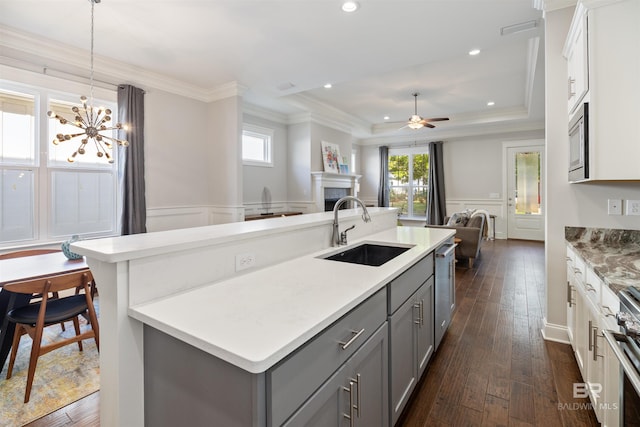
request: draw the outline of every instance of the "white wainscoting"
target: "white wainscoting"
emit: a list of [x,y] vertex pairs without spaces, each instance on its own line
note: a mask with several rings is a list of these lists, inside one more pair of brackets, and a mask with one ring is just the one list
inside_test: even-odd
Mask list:
[[[272,202],[268,212],[276,214],[280,212],[293,212],[312,213],[316,212],[315,207],[315,203],[311,201],[305,202],[277,201],[279,202]],[[244,203],[244,212],[246,216],[252,215],[256,215],[266,212],[261,202]]]
[[148,232],[164,231],[174,229],[187,228],[210,225],[208,220],[209,216],[209,208],[206,206],[195,206],[191,207],[151,208],[147,209],[147,219],[146,224]]
[[147,209],[147,232],[153,232],[195,227],[234,222],[244,221],[244,207],[196,206],[190,206],[188,207],[173,207],[151,208]]
[[[446,199],[446,210],[447,216],[451,216],[455,212],[459,212],[468,209],[480,209],[485,210],[490,214],[496,216],[495,221],[495,239],[507,239],[507,220],[506,216],[507,212],[506,207],[506,203],[501,199]],[[492,237],[492,221],[490,221],[489,236]]]

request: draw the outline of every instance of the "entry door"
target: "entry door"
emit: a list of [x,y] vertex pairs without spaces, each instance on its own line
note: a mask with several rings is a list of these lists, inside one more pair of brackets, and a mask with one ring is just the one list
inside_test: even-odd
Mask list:
[[544,146],[524,146],[507,148],[507,200],[508,213],[507,218],[508,238],[530,240],[544,240],[544,231],[545,227],[544,216],[543,178],[544,174]]

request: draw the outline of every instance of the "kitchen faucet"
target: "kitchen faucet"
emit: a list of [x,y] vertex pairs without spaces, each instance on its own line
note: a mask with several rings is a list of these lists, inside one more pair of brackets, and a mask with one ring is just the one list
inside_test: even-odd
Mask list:
[[362,207],[363,211],[362,218],[365,223],[371,221],[371,219],[364,203],[359,199],[353,196],[348,196],[340,198],[335,204],[333,210],[334,216],[333,226],[332,245],[334,246],[347,245],[347,232],[356,227],[354,225],[339,233],[338,213],[339,209],[342,204],[350,200],[354,201]]

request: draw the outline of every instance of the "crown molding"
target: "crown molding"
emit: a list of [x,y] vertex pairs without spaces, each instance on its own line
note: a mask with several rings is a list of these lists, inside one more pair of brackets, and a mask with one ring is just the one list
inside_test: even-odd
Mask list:
[[568,7],[575,6],[578,0],[532,0],[533,8],[540,10],[544,12],[548,12],[561,9]]
[[[34,67],[42,69],[53,69],[71,76],[90,75],[90,54],[87,50],[52,42],[50,40],[4,26],[0,26],[0,47],[2,51],[2,56],[26,63],[30,63]],[[208,90],[155,72],[94,54],[94,68],[104,82],[115,85],[123,83],[129,83],[141,86],[145,89],[153,88],[205,102],[209,102],[226,97],[243,93],[244,88],[236,83],[229,83],[220,87]]]
[[291,115],[291,124],[299,123],[309,119],[316,122],[351,134],[355,136],[365,136],[371,134],[371,125],[358,117],[345,112],[335,107],[325,103],[307,94],[298,93],[284,97],[283,100],[296,107],[304,111],[309,111],[313,113],[304,113]]
[[290,124],[289,115],[282,114],[256,105],[244,102],[242,106],[242,110],[243,114],[247,114],[256,117],[267,120],[284,125]]
[[416,131],[406,132],[399,134],[380,136],[356,140],[355,144],[361,146],[370,146],[404,144],[421,140],[433,141],[438,140],[465,139],[465,138],[482,139],[483,137],[492,136],[501,137],[501,135],[527,132],[544,131],[545,127],[544,119],[537,121],[521,121],[490,123],[491,122],[479,123],[469,123],[462,125],[448,128],[440,127],[433,129],[423,129]]

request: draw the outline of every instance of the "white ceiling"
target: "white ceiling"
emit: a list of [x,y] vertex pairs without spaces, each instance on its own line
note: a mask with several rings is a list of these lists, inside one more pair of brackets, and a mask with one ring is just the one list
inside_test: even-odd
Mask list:
[[[95,6],[95,41],[96,75],[121,84],[123,76],[111,71],[109,64],[122,63],[151,72],[169,88],[185,88],[208,95],[231,84],[243,88],[246,102],[289,116],[305,113],[328,117],[351,128],[354,135],[363,138],[395,137],[405,132],[421,135],[480,125],[537,127],[544,117],[543,34],[541,12],[533,8],[531,0],[360,0],[360,10],[349,15],[341,11],[339,0],[104,0]],[[7,64],[10,58],[69,71],[75,65],[86,75],[89,61],[91,2],[86,0],[0,0],[1,58]],[[450,122],[436,123],[439,128],[397,132],[401,124],[385,124],[384,115],[390,116],[390,121],[406,121],[414,110],[412,92],[419,92],[417,113],[424,117],[451,117]],[[501,27],[536,20],[538,28],[501,37]],[[56,44],[28,45],[15,34],[32,41],[33,36]],[[143,72],[128,75],[133,83],[144,81]],[[481,49],[480,55],[471,57],[467,52],[473,48]],[[328,81],[334,85],[330,90],[322,87]],[[496,106],[486,107],[490,99]]]

